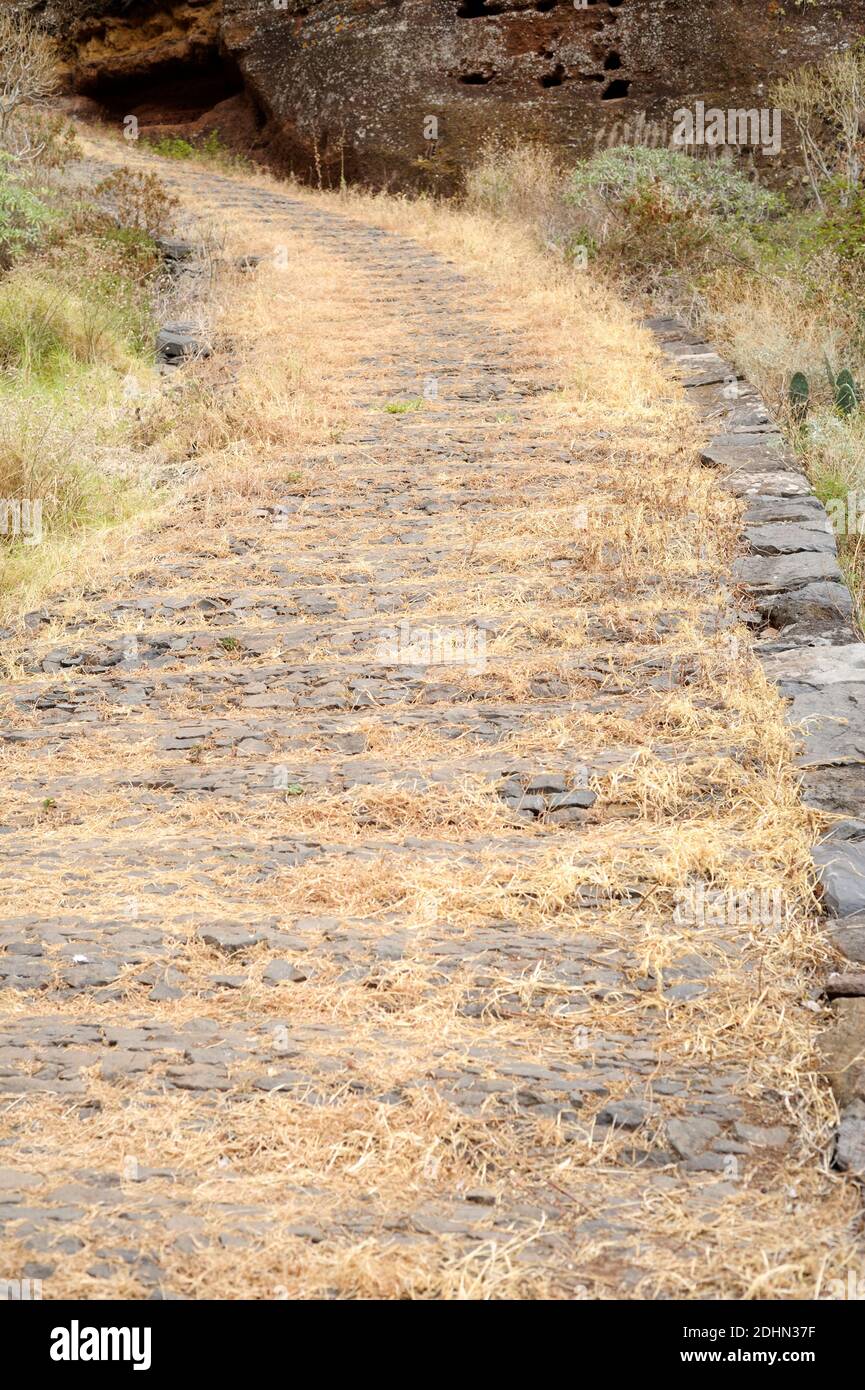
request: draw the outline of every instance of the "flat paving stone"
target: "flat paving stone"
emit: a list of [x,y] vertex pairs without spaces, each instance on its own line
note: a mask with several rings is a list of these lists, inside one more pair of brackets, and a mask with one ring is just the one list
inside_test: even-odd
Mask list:
[[[0,1235],[27,1268],[84,1297],[276,1296],[286,1282],[326,1298],[461,1297],[478,1285],[492,1297],[709,1296],[732,1268],[725,1294],[744,1297],[765,1264],[721,1245],[729,1211],[783,1270],[810,1260],[827,1175],[814,1160],[804,1243],[786,1197],[797,1159],[784,1028],[803,1017],[804,982],[791,966],[780,993],[765,998],[763,927],[728,914],[677,917],[671,881],[683,863],[705,892],[766,862],[733,813],[712,819],[737,785],[743,807],[769,796],[764,757],[706,669],[743,616],[738,585],[757,590],[754,622],[784,617],[787,628],[822,615],[840,587],[834,544],[759,397],[699,335],[674,336],[679,377],[717,435],[699,461],[657,460],[650,416],[571,427],[561,393],[573,373],[520,329],[499,291],[400,232],[366,225],[352,205],[162,160],[159,173],[196,216],[234,209],[250,240],[237,250],[246,283],[267,284],[269,248],[282,237],[309,275],[320,260],[333,278],[327,313],[352,299],[345,372],[324,364],[347,420],[309,448],[262,446],[240,496],[203,509],[196,481],[156,534],[84,594],[55,594],[4,636],[16,661],[2,688],[4,879],[0,945],[0,1088],[8,1123],[0,1153]],[[792,703],[813,699],[818,753],[855,765],[861,651],[841,644],[771,657]],[[757,553],[723,574],[728,551],[695,532],[691,501],[716,471],[718,529],[739,495]],[[849,906],[860,846],[855,831],[822,847],[825,896]],[[741,1053],[734,1008],[752,1020],[754,1000],[771,1013],[773,1058]],[[664,486],[634,524],[634,481],[652,468]],[[853,1172],[861,1140],[853,1112],[838,1142],[838,1163]],[[179,361],[202,340],[182,329]],[[854,918],[844,938],[865,959]]]

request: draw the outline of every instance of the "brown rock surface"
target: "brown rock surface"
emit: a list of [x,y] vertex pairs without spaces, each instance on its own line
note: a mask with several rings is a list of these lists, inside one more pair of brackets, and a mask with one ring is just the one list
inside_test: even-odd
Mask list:
[[[279,164],[309,169],[318,157],[327,172],[387,182],[450,185],[484,139],[531,136],[576,157],[609,138],[615,144],[642,119],[669,131],[673,110],[699,100],[726,108],[765,107],[768,82],[791,66],[815,59],[861,34],[865,20],[865,0],[852,0],[843,8],[755,5],[744,0],[623,0],[576,7],[566,0],[331,0],[303,5],[302,0],[131,0],[50,0],[45,14],[64,38],[71,86],[103,100],[116,115],[135,111],[141,103],[164,107],[160,124],[177,125],[178,110],[194,122],[219,102],[245,91],[258,123],[257,149]],[[438,121],[438,140],[428,139],[430,116]]]

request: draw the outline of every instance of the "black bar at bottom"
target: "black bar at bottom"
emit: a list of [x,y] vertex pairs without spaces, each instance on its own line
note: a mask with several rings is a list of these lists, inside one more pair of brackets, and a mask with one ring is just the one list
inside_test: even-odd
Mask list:
[[[427,1311],[351,1304],[349,1309],[321,1303],[293,1306],[285,1302],[119,1302],[3,1301],[0,1305],[4,1352],[15,1359],[15,1374],[34,1370],[62,1383],[72,1376],[91,1380],[104,1372],[142,1378],[186,1371],[207,1375],[216,1386],[254,1375],[308,1378],[313,1363],[325,1376],[339,1370],[342,1350],[350,1373],[405,1379],[406,1374],[435,1375],[437,1361],[449,1379],[481,1361],[486,1382],[499,1364],[506,1375],[520,1374],[513,1358],[523,1355],[542,1373],[542,1361],[582,1378],[599,1359],[609,1372],[681,1370],[690,1380],[713,1368],[728,1372],[757,1366],[768,1376],[794,1368],[816,1370],[824,1377],[835,1373],[841,1336],[854,1345],[861,1325],[861,1310],[847,1299],[816,1302],[573,1302],[474,1309],[467,1320],[464,1304],[454,1310],[459,1322],[447,1328],[442,1309],[426,1324]],[[422,1361],[412,1368],[399,1356],[388,1375],[386,1349],[397,1350],[399,1335],[410,1330]],[[563,1317],[553,1340],[540,1324]],[[338,1321],[351,1339],[337,1342],[332,1335]],[[327,1338],[315,1337],[318,1321]],[[451,1332],[461,1336],[459,1352]]]

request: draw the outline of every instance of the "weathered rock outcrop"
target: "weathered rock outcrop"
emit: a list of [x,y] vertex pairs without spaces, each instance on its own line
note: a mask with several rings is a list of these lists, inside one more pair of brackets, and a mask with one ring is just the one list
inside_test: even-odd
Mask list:
[[314,165],[375,181],[449,183],[488,137],[533,137],[575,156],[643,119],[663,131],[676,107],[701,99],[722,107],[766,107],[768,81],[794,65],[815,59],[865,32],[865,0],[833,6],[756,4],[749,0],[464,0],[130,0],[48,0],[45,15],[64,37],[72,86],[106,100],[113,112],[144,106],[146,116],[171,124],[179,111],[198,121],[210,107],[243,91],[247,110],[254,109],[257,145],[282,163],[305,169]]

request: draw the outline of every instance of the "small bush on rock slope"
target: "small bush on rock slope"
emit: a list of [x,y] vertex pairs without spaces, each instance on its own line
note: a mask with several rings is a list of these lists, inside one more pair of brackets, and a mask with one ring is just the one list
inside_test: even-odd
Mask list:
[[[702,159],[677,150],[630,146],[604,150],[567,171],[534,147],[487,149],[466,183],[468,202],[498,217],[511,217],[532,228],[538,240],[564,258],[599,269],[655,311],[683,313],[721,343],[787,424],[822,496],[851,498],[850,514],[865,517],[865,408],[840,411],[825,370],[827,360],[865,383],[865,160],[860,131],[865,128],[865,45],[790,76],[770,94],[800,135],[807,169],[807,194],[794,203],[743,174],[728,155]],[[865,601],[865,563],[858,529],[839,536],[839,547],[861,607]],[[805,422],[791,409],[790,382],[796,372],[804,372],[813,386]]]

